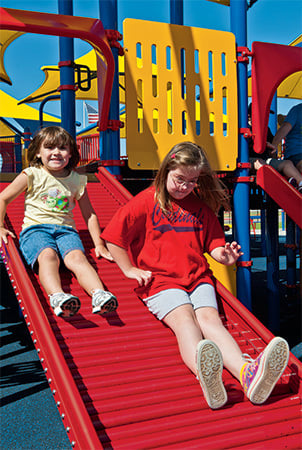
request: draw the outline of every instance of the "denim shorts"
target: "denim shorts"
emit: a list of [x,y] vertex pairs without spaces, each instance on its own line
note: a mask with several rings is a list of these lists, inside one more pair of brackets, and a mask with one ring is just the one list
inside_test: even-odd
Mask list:
[[73,250],[80,250],[84,253],[84,248],[77,230],[67,226],[46,224],[37,225],[31,226],[23,230],[20,234],[20,248],[27,263],[33,268],[41,251],[47,248],[53,248],[63,260],[68,253]]
[[169,312],[182,305],[187,304],[191,304],[193,309],[195,310],[202,307],[211,307],[218,309],[215,290],[213,286],[207,283],[202,283],[195,288],[192,292],[187,292],[181,289],[167,289],[157,293],[156,294],[145,299],[144,300],[149,310],[161,321]]

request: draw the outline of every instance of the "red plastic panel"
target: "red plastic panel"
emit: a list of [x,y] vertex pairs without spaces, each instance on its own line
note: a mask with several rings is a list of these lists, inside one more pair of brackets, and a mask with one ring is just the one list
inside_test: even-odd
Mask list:
[[114,72],[114,59],[101,21],[96,19],[72,16],[52,14],[4,8],[0,8],[0,28],[9,30],[13,30],[32,33],[51,35],[82,39],[92,45],[96,53],[97,61],[98,93],[99,115],[99,127],[100,131],[106,130],[108,125],[108,115],[110,103]]
[[278,86],[286,77],[295,72],[302,70],[302,48],[298,47],[260,42],[253,42],[252,47],[252,52],[253,56],[252,63],[252,97],[253,105],[252,112],[253,134],[255,135],[254,144],[254,150],[258,153],[262,153],[265,149],[270,107],[274,94]]
[[[287,369],[275,388],[270,400],[263,406],[252,405],[244,396],[240,384],[225,369],[223,376],[229,400],[222,410],[213,411],[208,408],[198,382],[182,362],[173,333],[152,315],[133,292],[134,282],[125,278],[115,264],[95,259],[91,241],[80,213],[76,208],[75,218],[89,258],[98,271],[107,288],[118,296],[119,309],[106,317],[96,316],[91,313],[91,301],[68,272],[62,271],[64,287],[81,298],[82,308],[78,314],[65,320],[54,315],[36,277],[30,272],[31,280],[40,300],[60,349],[81,396],[100,443],[90,450],[105,448],[137,450],[143,449],[182,449],[261,448],[295,448],[301,432],[299,391],[301,384],[302,364],[292,355]],[[272,337],[271,333],[222,286],[217,282],[217,290],[220,297],[220,312],[224,323],[243,351],[255,357]],[[89,194],[102,226],[106,225],[114,212],[131,197],[105,169],[101,169],[96,183],[88,183]],[[16,231],[20,231],[22,212],[22,200],[18,199],[8,208],[9,219]]]
[[264,189],[270,196],[291,218],[301,229],[302,227],[302,195],[299,191],[289,184],[285,178],[273,168],[268,165],[263,165],[257,172],[256,183]]

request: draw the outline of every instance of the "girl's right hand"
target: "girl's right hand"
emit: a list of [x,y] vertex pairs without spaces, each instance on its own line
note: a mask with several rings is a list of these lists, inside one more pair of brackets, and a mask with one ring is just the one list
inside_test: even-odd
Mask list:
[[152,276],[152,272],[136,268],[137,267],[132,267],[126,271],[125,274],[128,278],[137,280],[139,286],[146,286],[151,280]]
[[0,227],[0,246],[2,243],[2,239],[4,243],[7,244],[8,242],[7,236],[11,236],[13,238],[17,237],[10,231],[3,227]]

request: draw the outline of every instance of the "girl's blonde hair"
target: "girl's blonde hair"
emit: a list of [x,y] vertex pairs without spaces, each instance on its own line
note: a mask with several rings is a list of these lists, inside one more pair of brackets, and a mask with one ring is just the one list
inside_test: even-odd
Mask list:
[[70,171],[76,167],[80,160],[80,156],[76,142],[74,138],[63,128],[59,126],[50,126],[42,129],[35,135],[32,141],[29,146],[28,151],[28,159],[30,166],[34,166],[38,167],[43,165],[40,157],[37,156],[37,154],[40,150],[42,143],[47,146],[52,147],[56,146],[61,147],[68,145],[70,149],[71,155],[66,169]]
[[174,146],[165,157],[161,164],[154,181],[155,189],[155,196],[162,210],[166,213],[171,210],[171,201],[166,186],[167,177],[169,172],[180,167],[193,167],[200,170],[200,175],[196,184],[195,194],[217,214],[221,206],[227,210],[230,208],[229,201],[229,196],[226,188],[222,182],[218,179],[214,171],[212,171],[205,152],[201,147],[191,142],[182,142]]

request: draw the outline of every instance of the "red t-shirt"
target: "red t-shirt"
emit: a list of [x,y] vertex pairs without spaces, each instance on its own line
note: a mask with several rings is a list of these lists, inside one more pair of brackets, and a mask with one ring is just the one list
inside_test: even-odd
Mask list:
[[141,192],[116,212],[102,234],[103,239],[127,250],[134,265],[141,269],[152,271],[152,281],[146,286],[134,289],[140,298],[146,298],[162,290],[172,288],[182,289],[189,292],[202,282],[213,284],[212,272],[203,253],[209,253],[214,249],[225,244],[224,234],[217,218],[210,208],[206,205],[192,193],[183,200],[172,203],[173,210],[168,216],[163,213],[155,199],[155,188],[151,187]]

